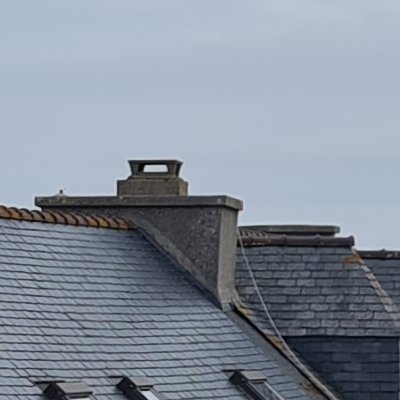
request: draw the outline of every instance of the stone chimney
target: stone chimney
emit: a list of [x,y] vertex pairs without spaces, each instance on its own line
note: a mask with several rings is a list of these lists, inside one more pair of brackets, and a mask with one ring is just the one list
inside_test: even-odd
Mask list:
[[76,212],[88,214],[99,214],[127,218],[141,228],[147,236],[167,253],[179,265],[188,272],[200,285],[211,293],[225,309],[236,296],[235,285],[235,256],[237,236],[237,221],[238,213],[243,207],[241,201],[227,196],[188,196],[188,183],[179,177],[182,162],[177,160],[130,160],[131,174],[128,178],[117,182],[117,196],[107,196],[74,197],[66,196],[36,197],[35,204],[44,210],[53,211]]

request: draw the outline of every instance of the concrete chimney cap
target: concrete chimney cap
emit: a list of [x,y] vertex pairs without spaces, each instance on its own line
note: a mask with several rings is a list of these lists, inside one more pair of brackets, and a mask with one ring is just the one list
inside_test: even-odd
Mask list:
[[[173,159],[149,159],[145,160],[128,160],[131,170],[131,174],[130,178],[155,178],[159,177],[170,178],[179,178],[180,172],[183,162],[179,160]],[[150,166],[160,166],[161,168],[157,170],[153,171],[145,170]]]

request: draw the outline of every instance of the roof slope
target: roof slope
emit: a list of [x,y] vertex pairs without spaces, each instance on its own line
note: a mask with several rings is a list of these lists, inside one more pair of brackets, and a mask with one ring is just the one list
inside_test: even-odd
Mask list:
[[[290,336],[315,335],[374,336],[387,335],[398,336],[400,315],[391,305],[391,301],[362,260],[354,254],[351,248],[351,239],[331,237],[287,237],[259,234],[252,235],[247,231],[244,237],[245,251],[263,298],[275,322],[283,335]],[[249,272],[245,264],[241,249],[238,249],[237,286],[242,299],[256,325],[265,330],[271,330],[261,303],[251,281]]]
[[382,250],[380,251],[359,251],[360,255],[376,277],[383,288],[393,300],[396,306],[400,308],[400,252],[396,251],[390,251]]
[[240,329],[219,309],[185,279],[184,275],[135,230],[119,230],[0,219],[0,355],[0,398],[36,400],[42,399],[40,390],[33,385],[33,381],[51,378],[84,380],[95,389],[97,400],[113,400],[122,399],[106,377],[113,375],[147,376],[155,379],[157,389],[171,399],[220,399],[241,400],[245,398],[228,381],[227,377],[222,371],[228,369],[259,369],[264,371],[272,385],[287,399],[321,399],[319,395],[311,394],[290,376],[290,370],[275,362],[272,350],[270,358],[255,347]]

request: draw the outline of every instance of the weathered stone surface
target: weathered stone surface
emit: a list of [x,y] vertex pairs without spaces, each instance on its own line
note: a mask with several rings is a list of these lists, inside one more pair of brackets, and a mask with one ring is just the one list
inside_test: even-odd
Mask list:
[[166,196],[166,195],[177,196],[186,196],[188,193],[188,183],[180,179],[157,178],[152,180],[146,179],[133,179],[121,180],[117,182],[117,194],[124,196],[147,196],[152,195],[157,196],[161,195]]
[[243,205],[240,201],[226,196],[166,196],[160,197],[148,196],[128,197],[117,196],[113,197],[42,197],[36,198],[36,204],[45,210],[73,212],[79,212],[87,214],[99,214],[107,216],[122,217],[132,221],[146,232],[154,242],[172,257],[178,264],[184,268],[204,287],[223,304],[229,303],[236,296],[235,287],[235,274],[237,227],[237,214]]

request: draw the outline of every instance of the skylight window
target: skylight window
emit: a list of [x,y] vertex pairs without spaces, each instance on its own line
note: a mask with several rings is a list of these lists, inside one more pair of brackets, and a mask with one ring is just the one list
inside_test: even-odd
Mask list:
[[265,376],[258,371],[236,371],[230,376],[230,381],[240,388],[243,391],[252,399],[257,400],[285,400],[267,381]]
[[141,393],[147,400],[159,400],[159,399],[152,391],[148,390],[142,390]]
[[94,400],[93,391],[88,387],[86,383],[81,381],[75,382],[49,382],[44,388],[43,392],[47,399],[52,400]]
[[116,387],[122,391],[127,399],[132,400],[165,400],[165,397],[156,392],[154,388],[153,389],[154,383],[147,378],[140,377],[134,378],[122,377],[117,381]]

